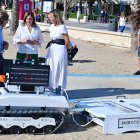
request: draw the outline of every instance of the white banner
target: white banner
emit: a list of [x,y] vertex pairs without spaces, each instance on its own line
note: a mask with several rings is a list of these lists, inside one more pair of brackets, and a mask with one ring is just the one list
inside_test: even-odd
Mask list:
[[44,1],[43,4],[43,12],[48,13],[52,10],[52,2],[50,1]]

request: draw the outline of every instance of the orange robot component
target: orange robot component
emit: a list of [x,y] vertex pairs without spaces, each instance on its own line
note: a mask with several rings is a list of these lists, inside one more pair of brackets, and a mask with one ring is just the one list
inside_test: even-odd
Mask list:
[[6,75],[0,75],[0,82],[5,82],[6,80]]

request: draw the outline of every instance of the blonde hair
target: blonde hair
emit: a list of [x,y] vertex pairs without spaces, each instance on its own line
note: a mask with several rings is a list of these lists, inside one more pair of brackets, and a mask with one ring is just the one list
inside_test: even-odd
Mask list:
[[56,19],[56,25],[64,24],[64,22],[61,15],[60,11],[56,9],[53,10],[49,12],[53,14],[53,15]]

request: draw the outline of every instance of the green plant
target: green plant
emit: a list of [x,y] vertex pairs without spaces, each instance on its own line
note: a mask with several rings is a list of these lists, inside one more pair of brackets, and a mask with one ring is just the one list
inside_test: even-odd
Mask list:
[[93,20],[94,18],[93,17],[95,16],[91,15],[88,15],[88,20]]
[[93,18],[93,20],[97,20],[99,17],[99,15],[94,15]]
[[[77,13],[75,13],[69,12],[67,15],[68,18],[72,18],[76,19],[77,17]],[[85,14],[80,14],[80,19],[83,19],[83,16],[85,16]]]
[[76,19],[77,18],[77,14],[75,13],[73,13],[69,12],[68,17],[69,18],[75,18]]
[[111,15],[110,14],[109,19],[113,19],[117,17],[115,15]]
[[80,19],[83,19],[83,16],[87,16],[85,14],[81,14],[80,17]]

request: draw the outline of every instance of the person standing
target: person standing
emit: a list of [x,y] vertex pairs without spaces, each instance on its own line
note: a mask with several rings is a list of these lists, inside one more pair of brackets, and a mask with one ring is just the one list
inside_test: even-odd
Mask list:
[[119,19],[118,24],[119,32],[123,32],[125,28],[126,22],[126,17],[124,12],[122,12]]
[[108,13],[106,9],[104,12],[104,22],[107,23],[108,21]]
[[104,15],[105,11],[103,10],[101,10],[100,15],[100,23],[104,23]]
[[50,36],[52,40],[49,42],[47,46],[49,47],[48,50],[48,52],[46,58],[46,64],[50,65],[50,74],[49,87],[55,90],[57,94],[61,94],[66,87],[67,81],[67,69],[68,61],[67,50],[69,47],[69,38],[67,29],[62,18],[59,10],[53,9],[55,10],[50,11],[49,15],[48,16],[49,19],[51,24],[49,29],[50,31]]
[[74,57],[77,53],[78,52],[78,48],[76,44],[72,41],[70,41],[69,46],[70,48],[68,50],[68,62],[72,62],[72,61]]
[[3,27],[5,27],[5,26],[8,22],[9,16],[6,12],[1,10],[0,13],[0,74],[3,74],[5,72],[3,70],[4,60],[3,56],[4,50],[7,50],[9,46],[9,43],[6,41],[4,41],[3,32]]
[[80,22],[80,17],[81,13],[80,8],[78,8],[77,15],[77,20],[79,24]]
[[43,37],[40,29],[35,22],[35,20],[33,12],[27,12],[24,17],[22,25],[19,25],[18,29],[17,29],[13,39],[13,41],[16,46],[18,50],[17,51],[16,59],[19,60],[25,61],[23,60],[27,59],[34,60],[34,61],[38,61],[38,49],[43,41]]
[[34,17],[36,22],[41,22],[41,17],[39,13],[39,9],[37,8],[35,9],[34,10]]

